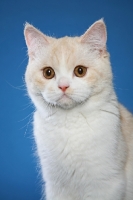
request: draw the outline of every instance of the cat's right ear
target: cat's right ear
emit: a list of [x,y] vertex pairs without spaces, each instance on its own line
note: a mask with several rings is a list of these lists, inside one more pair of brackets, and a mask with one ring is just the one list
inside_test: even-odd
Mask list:
[[42,47],[49,45],[48,37],[46,36],[40,31],[33,26],[28,23],[25,24],[24,33],[25,39],[28,50],[28,52],[29,58],[34,59],[36,55]]

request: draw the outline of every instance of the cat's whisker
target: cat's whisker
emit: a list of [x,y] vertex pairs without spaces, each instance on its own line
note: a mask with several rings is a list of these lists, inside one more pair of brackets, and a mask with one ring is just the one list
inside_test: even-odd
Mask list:
[[86,121],[88,125],[92,132],[93,131],[94,133],[94,131],[91,127],[87,120],[87,119],[84,115],[84,114],[80,112],[80,113]]
[[35,109],[32,103],[31,102],[24,105],[22,105],[23,108],[18,111],[23,111],[29,108],[30,107],[34,109],[35,111]]
[[[33,119],[33,114],[34,112],[32,112],[30,115],[27,116],[29,117],[28,123],[26,124],[24,126],[20,128],[20,130],[24,129],[26,126],[25,135],[27,133],[28,126],[32,122],[32,119]],[[27,117],[26,118],[24,118],[24,121]],[[30,117],[29,116],[30,116]],[[22,121],[22,120],[21,121]]]
[[21,122],[25,120],[30,116],[32,115],[33,117],[33,113],[36,111],[34,111],[28,115],[24,118],[18,121],[19,122]]
[[25,107],[19,111],[23,111],[29,108],[30,107],[32,107],[32,104],[30,103],[26,105],[25,106]]
[[[5,80],[9,86],[10,86],[15,89],[19,90],[23,90],[24,91],[25,90],[26,91],[25,85],[18,86],[14,86],[6,80]],[[25,89],[22,88],[23,86],[24,88]]]
[[22,60],[22,61],[18,66],[19,69],[20,67],[24,62],[24,61],[28,59],[28,55],[27,57]]
[[107,113],[112,114],[119,118],[119,115],[111,111],[101,109],[99,110]]
[[28,127],[31,122],[32,122],[33,116],[31,116],[27,124],[26,125],[25,136],[27,133]]

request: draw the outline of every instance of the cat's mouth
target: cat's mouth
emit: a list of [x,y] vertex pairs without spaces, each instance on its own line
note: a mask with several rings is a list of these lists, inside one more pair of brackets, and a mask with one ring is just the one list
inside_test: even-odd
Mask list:
[[68,96],[68,95],[64,93],[57,101],[58,102],[63,102],[61,103],[66,102],[70,102],[68,101],[72,100],[72,98]]
[[64,99],[71,99],[68,95],[64,93],[59,99],[59,100]]

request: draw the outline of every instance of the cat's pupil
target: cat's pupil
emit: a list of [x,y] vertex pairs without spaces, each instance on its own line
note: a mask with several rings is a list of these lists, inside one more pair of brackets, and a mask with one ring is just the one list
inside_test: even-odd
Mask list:
[[47,77],[48,76],[51,76],[51,70],[49,68],[46,72]]
[[83,73],[83,69],[82,68],[78,68],[78,73],[81,74]]

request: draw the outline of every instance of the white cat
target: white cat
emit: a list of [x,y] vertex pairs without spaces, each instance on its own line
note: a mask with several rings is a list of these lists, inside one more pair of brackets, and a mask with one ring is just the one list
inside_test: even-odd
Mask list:
[[133,200],[133,117],[123,106],[118,103],[113,87],[112,80],[112,73],[110,64],[109,55],[106,49],[106,41],[107,37],[105,24],[102,19],[94,23],[81,37],[67,37],[56,39],[45,35],[30,24],[26,24],[24,32],[26,42],[28,49],[29,61],[26,72],[26,82],[29,95],[36,107],[36,111],[34,115],[34,135],[37,146],[38,155],[39,157],[44,181],[46,182],[46,200]]

